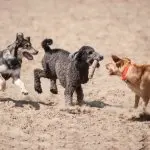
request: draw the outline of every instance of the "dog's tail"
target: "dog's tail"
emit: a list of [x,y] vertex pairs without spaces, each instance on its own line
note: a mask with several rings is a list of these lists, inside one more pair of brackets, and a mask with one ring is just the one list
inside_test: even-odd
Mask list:
[[50,45],[54,44],[53,43],[53,40],[51,39],[44,39],[41,44],[42,48],[46,51],[44,52],[50,52],[51,50]]

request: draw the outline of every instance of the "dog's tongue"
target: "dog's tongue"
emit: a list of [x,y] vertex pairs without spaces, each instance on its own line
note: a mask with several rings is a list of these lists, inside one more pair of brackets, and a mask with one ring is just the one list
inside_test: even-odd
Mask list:
[[90,68],[89,73],[89,78],[90,80],[93,76],[96,68],[98,64],[98,61],[96,60],[94,60]]

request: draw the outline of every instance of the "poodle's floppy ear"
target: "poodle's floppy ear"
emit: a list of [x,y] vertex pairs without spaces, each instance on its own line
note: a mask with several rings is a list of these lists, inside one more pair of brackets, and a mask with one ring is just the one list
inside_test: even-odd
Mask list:
[[76,52],[75,52],[71,54],[69,54],[69,58],[73,59],[71,60],[76,60],[77,59],[79,55],[79,51],[78,51]]
[[111,56],[112,58],[115,63],[121,60],[118,56],[114,55]]
[[24,37],[23,33],[17,33],[16,36],[16,41],[20,43],[21,42],[23,41]]
[[33,60],[33,56],[29,53],[26,51],[25,50],[22,54],[23,56],[29,60]]
[[73,52],[75,53],[69,55],[70,58],[74,60],[80,60],[81,58],[84,54],[84,52],[86,48],[84,45],[83,47],[81,47],[77,52]]

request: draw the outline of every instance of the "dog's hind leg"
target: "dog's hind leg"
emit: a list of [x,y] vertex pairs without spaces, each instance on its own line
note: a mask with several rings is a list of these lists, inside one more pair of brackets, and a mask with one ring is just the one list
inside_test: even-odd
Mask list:
[[50,79],[51,87],[50,86],[50,91],[54,94],[58,94],[58,91],[56,83],[56,79]]
[[143,111],[146,112],[146,108],[148,104],[149,100],[149,97],[143,97],[144,104]]
[[85,102],[83,100],[84,96],[82,86],[80,84],[80,86],[76,88],[76,92],[77,96],[78,105],[81,105]]
[[137,108],[139,103],[140,97],[141,96],[135,95],[135,101],[134,108]]
[[36,92],[41,93],[42,93],[41,81],[40,80],[41,77],[46,78],[48,78],[44,70],[38,69],[34,69],[34,88]]

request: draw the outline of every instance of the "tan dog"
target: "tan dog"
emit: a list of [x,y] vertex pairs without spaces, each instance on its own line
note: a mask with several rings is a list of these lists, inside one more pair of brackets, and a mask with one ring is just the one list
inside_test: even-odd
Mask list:
[[149,101],[150,97],[150,65],[137,65],[132,63],[130,59],[126,58],[119,58],[118,56],[112,55],[112,60],[113,58],[114,63],[110,63],[106,65],[106,67],[109,71],[109,74],[112,75],[117,75],[121,77],[123,81],[125,81],[128,86],[135,94],[135,101],[134,108],[137,108],[139,103],[140,97],[143,99],[144,103],[144,105],[143,110],[145,111]]

